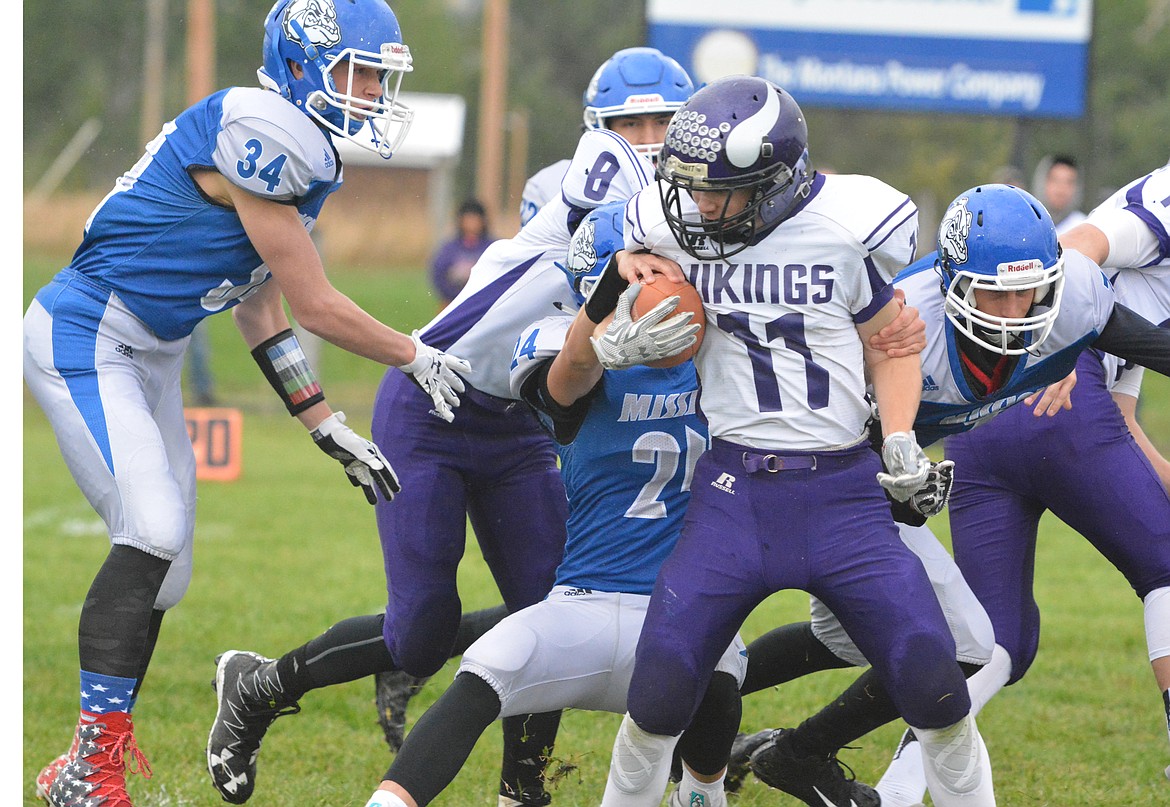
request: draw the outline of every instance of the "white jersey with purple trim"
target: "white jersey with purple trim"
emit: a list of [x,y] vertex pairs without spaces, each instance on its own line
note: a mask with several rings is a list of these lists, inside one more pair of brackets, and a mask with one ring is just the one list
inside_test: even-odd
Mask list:
[[[1103,265],[1114,284],[1119,302],[1154,323],[1165,327],[1170,325],[1170,166],[1166,166],[1132,182],[1120,189],[1090,213],[1087,222],[1104,232],[1110,243],[1110,254]],[[1138,397],[1144,368],[1108,354],[1103,354],[1107,382],[1111,390]],[[1136,217],[1144,227],[1137,230],[1137,238],[1127,237],[1134,231],[1126,227],[1128,218],[1118,215],[1118,210]]]
[[941,279],[935,264],[936,254],[930,254],[909,267],[895,279],[894,285],[905,292],[907,304],[915,306],[926,325],[926,347],[921,355],[923,384],[922,395],[915,423],[915,433],[921,446],[926,446],[946,435],[965,431],[1043,387],[1060,380],[1074,369],[1078,356],[1097,338],[1112,314],[1116,295],[1103,271],[1092,261],[1077,251],[1070,250],[1065,253],[1065,280],[1060,312],[1048,337],[1032,352],[1023,354],[1002,386],[989,396],[980,397],[970,387],[963,372],[955,328],[946,317],[944,310],[945,297],[940,290]]
[[569,159],[563,159],[543,168],[529,178],[523,188],[520,209],[520,222],[522,228],[551,200],[560,196],[561,182],[571,162]]
[[502,398],[510,398],[509,369],[514,346],[523,328],[560,310],[576,307],[562,272],[555,265],[566,260],[569,242],[576,227],[592,207],[628,198],[653,179],[653,166],[622,137],[607,130],[591,130],[584,133],[562,181],[559,197],[549,201],[515,237],[492,243],[477,262],[460,294],[421,331],[426,343],[470,361],[473,369],[463,377],[478,390]]
[[133,168],[117,180],[115,186],[89,217],[82,242],[65,272],[78,273],[101,289],[114,292],[158,337],[168,341],[187,336],[202,318],[234,306],[270,277],[234,210],[207,200],[190,175],[197,169],[217,170],[230,182],[262,198],[295,205],[306,228],[312,228],[326,197],[341,184],[341,163],[329,137],[304,114],[275,92],[256,88],[231,88],[202,99],[165,126]]
[[[626,209],[625,248],[646,249],[677,261],[704,301],[708,328],[695,362],[702,384],[701,406],[709,421],[711,436],[761,449],[828,450],[854,445],[863,440],[870,410],[866,401],[862,342],[856,330],[892,298],[891,278],[913,257],[917,233],[917,208],[907,195],[876,179],[858,175],[816,175],[810,195],[790,218],[756,237],[755,242],[726,263],[716,258],[697,260],[680,248],[665,220],[658,187],[649,187],[631,200]],[[698,220],[697,209],[686,194],[682,195],[684,218]]]

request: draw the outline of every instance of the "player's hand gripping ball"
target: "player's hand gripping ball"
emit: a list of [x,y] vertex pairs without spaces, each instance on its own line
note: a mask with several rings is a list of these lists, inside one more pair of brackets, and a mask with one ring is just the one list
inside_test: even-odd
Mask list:
[[673,314],[692,313],[691,323],[697,323],[699,327],[693,344],[681,352],[663,359],[646,363],[649,367],[662,368],[674,367],[694,357],[701,346],[705,333],[706,321],[702,301],[695,287],[687,281],[674,283],[659,275],[654,283],[643,285],[634,302],[631,313],[632,319],[636,321],[663,300],[672,296],[679,296],[679,302]]

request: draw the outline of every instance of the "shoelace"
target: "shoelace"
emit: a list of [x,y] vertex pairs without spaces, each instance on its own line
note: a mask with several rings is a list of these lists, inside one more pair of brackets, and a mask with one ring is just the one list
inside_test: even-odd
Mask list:
[[241,722],[245,722],[254,724],[262,722],[266,725],[280,717],[295,714],[300,712],[301,708],[297,702],[277,707],[257,709],[253,708],[249,708],[247,712],[240,717]]
[[146,779],[152,778],[152,769],[143,752],[141,752],[131,731],[126,731],[117,736],[112,747],[109,751],[110,762],[117,767],[123,767],[127,772],[141,775]]

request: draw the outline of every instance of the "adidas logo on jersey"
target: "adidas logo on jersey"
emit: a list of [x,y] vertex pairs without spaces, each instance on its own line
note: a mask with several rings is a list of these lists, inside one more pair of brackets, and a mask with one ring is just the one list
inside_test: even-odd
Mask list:
[[922,389],[924,392],[931,391],[938,391],[939,387],[930,374],[928,374],[924,377]]
[[727,473],[722,473],[717,479],[711,482],[711,486],[715,487],[720,490],[728,493],[734,495],[733,486],[736,478],[732,475]]
[[696,414],[698,389],[680,394],[658,395],[626,393],[624,397],[619,422],[656,420],[681,417]]

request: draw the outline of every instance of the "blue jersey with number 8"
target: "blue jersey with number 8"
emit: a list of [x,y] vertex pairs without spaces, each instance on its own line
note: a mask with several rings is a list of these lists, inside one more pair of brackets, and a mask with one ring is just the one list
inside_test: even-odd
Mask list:
[[189,173],[201,169],[216,170],[231,182],[260,197],[296,206],[307,228],[312,228],[326,197],[341,184],[341,162],[327,134],[290,103],[272,91],[253,88],[234,88],[220,91],[193,105],[165,126],[133,168],[117,180],[114,188],[89,217],[83,240],[65,273],[78,273],[102,289],[113,292],[164,341],[187,336],[202,318],[234,306],[270,276],[234,211],[205,198]]

